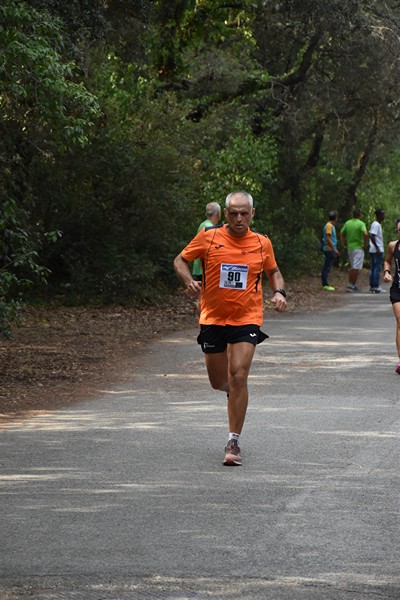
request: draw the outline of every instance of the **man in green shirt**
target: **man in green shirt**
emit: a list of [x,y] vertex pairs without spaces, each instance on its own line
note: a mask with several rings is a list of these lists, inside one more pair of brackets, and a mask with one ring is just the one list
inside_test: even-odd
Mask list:
[[[220,205],[216,202],[209,202],[206,207],[206,213],[205,211],[206,220],[201,223],[198,228],[197,233],[199,233],[203,228],[208,227],[212,227],[218,224],[221,218],[221,209]],[[192,274],[194,280],[201,281],[202,279],[202,269],[200,259],[195,259],[193,263]]]
[[362,269],[364,260],[364,249],[365,245],[368,240],[368,233],[365,223],[360,218],[362,213],[358,207],[353,210],[353,218],[346,221],[341,230],[340,235],[341,242],[344,248],[347,248],[350,266],[349,276],[347,290],[349,292],[357,292],[361,290],[356,286],[359,270]]

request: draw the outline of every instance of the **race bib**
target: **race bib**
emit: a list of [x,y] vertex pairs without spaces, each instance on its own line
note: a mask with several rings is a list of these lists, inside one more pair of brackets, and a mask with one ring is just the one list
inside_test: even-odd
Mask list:
[[225,288],[245,290],[247,286],[248,269],[248,265],[221,264],[220,275],[220,281],[219,288]]

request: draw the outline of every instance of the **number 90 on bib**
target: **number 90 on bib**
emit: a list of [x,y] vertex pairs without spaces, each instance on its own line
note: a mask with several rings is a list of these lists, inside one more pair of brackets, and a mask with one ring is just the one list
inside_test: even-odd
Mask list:
[[247,286],[248,269],[248,265],[225,264],[221,264],[220,271],[220,281],[219,288],[245,290]]

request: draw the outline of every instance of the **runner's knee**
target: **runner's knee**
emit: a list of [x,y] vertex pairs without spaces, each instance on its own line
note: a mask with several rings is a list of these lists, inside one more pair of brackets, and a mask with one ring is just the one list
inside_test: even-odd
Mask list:
[[233,388],[240,388],[247,384],[248,372],[246,368],[240,366],[237,368],[231,369],[229,373],[229,386]]

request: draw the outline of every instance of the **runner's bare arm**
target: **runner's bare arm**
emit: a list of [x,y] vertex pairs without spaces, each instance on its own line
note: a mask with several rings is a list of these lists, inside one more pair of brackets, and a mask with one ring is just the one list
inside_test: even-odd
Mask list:
[[[270,286],[275,293],[275,290],[284,289],[284,279],[281,273],[277,267],[276,269],[272,270],[267,270],[265,271],[269,281]],[[271,300],[274,305],[276,311],[281,312],[285,311],[287,306],[286,298],[280,293],[278,292],[273,294],[273,296]]]
[[383,276],[383,281],[388,282],[392,281],[391,269],[392,265],[393,253],[395,246],[397,242],[393,241],[388,244],[383,267],[384,271]]
[[198,297],[201,292],[201,281],[195,281],[192,277],[187,261],[179,254],[174,261],[174,268],[177,275],[182,284],[183,284],[190,295],[194,297]]

